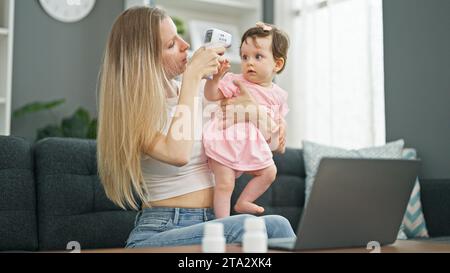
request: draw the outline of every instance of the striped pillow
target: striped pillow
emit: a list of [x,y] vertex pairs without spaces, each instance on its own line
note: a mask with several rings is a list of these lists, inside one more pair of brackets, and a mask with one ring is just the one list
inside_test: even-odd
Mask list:
[[[428,238],[429,236],[426,225],[421,203],[420,194],[420,184],[418,178],[417,179],[414,188],[412,192],[402,224],[401,228],[407,237],[408,238]],[[402,154],[402,158],[407,159],[417,159],[417,153],[415,149],[405,148]]]

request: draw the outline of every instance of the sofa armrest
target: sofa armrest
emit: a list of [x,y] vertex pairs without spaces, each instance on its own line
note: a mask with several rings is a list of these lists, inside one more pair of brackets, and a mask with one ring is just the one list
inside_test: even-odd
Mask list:
[[31,149],[31,143],[22,138],[11,136],[0,136],[0,251],[34,251],[38,249],[38,235],[36,211],[36,192],[33,168],[33,159]]
[[73,241],[79,242],[83,249],[111,248],[124,247],[127,239],[134,226],[134,222],[137,212],[131,211],[124,211],[116,206],[107,198],[97,173],[96,142],[92,140],[61,138],[48,138],[34,144],[35,174],[37,189],[37,198],[39,241],[39,249],[44,251],[51,250],[65,250],[68,242]]
[[430,237],[450,236],[450,179],[446,180],[420,180],[421,190],[421,200],[427,227]]

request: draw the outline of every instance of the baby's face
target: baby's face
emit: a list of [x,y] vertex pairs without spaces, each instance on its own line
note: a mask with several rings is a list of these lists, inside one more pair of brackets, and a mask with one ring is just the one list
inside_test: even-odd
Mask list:
[[275,59],[274,59],[272,51],[272,36],[266,37],[256,37],[256,40],[250,37],[241,45],[241,67],[242,73],[245,79],[253,83],[265,86],[271,86],[273,78],[277,72]]

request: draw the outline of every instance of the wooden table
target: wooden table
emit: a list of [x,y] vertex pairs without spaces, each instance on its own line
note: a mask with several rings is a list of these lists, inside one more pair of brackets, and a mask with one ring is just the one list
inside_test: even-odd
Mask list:
[[[450,243],[438,242],[415,241],[409,240],[408,241],[398,240],[394,244],[381,247],[380,252],[383,253],[450,253]],[[81,253],[201,253],[201,245],[194,245],[192,246],[164,247],[162,248],[147,248],[125,249],[113,249],[89,250],[81,251]],[[297,252],[314,253],[369,253],[372,251],[365,248],[344,248],[342,249],[333,249],[309,251],[299,251]],[[227,245],[226,253],[242,253],[242,248],[238,245]],[[269,253],[290,253],[292,252],[284,251],[269,250]]]

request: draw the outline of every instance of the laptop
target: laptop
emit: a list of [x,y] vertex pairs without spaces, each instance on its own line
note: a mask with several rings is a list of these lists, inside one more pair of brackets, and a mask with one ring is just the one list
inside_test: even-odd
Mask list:
[[298,225],[297,238],[291,238],[269,239],[269,249],[297,250],[366,247],[369,242],[375,241],[382,245],[392,244],[396,240],[420,167],[420,160],[357,159],[325,158],[321,161],[310,196]]

